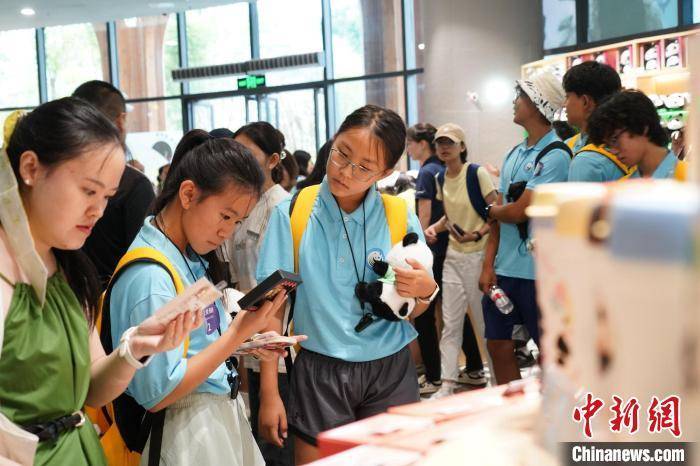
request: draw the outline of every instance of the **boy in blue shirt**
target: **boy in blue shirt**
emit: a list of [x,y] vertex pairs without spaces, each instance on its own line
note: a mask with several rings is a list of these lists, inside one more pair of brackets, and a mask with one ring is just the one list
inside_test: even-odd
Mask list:
[[653,103],[643,92],[636,90],[625,90],[613,96],[594,111],[588,122],[590,138],[596,144],[605,144],[624,164],[637,167],[628,178],[652,178],[656,179],[673,178],[678,160],[672,151],[668,149],[669,136],[660,123],[659,116]]
[[[513,329],[516,324],[524,325],[535,342],[539,342],[539,309],[536,301],[534,264],[529,245],[527,218],[525,210],[531,201],[533,189],[541,184],[567,181],[570,161],[568,149],[557,136],[551,125],[565,100],[565,94],[558,79],[550,73],[543,73],[527,80],[521,80],[517,82],[513,121],[527,131],[528,137],[507,155],[502,168],[498,202],[487,207],[487,215],[493,221],[492,228],[486,247],[483,268],[479,282],[480,288],[485,294],[482,301],[486,332],[487,346],[493,362],[496,380],[499,385],[521,377],[514,353]],[[516,306],[512,313],[506,315],[500,312],[488,295],[492,285],[499,286]]]
[[570,165],[568,180],[583,182],[605,182],[617,180],[627,174],[627,167],[618,160],[614,155],[602,148],[589,143],[587,119],[590,115],[603,100],[621,90],[621,81],[617,72],[610,66],[593,61],[588,61],[575,66],[568,70],[563,79],[563,86],[566,93],[565,105],[568,122],[579,129],[579,134],[567,140],[567,143],[575,155]]

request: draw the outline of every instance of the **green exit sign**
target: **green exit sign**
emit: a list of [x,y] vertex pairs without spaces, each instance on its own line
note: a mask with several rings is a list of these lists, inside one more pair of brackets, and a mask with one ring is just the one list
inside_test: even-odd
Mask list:
[[266,84],[266,79],[264,75],[252,75],[237,79],[238,88],[239,90],[244,89],[255,89],[260,87],[264,87]]

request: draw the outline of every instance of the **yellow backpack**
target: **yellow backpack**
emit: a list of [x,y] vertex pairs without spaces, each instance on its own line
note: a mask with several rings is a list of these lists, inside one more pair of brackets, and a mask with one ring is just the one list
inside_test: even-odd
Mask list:
[[[130,396],[123,394],[112,402],[99,409],[88,407],[84,408],[93,423],[99,427],[101,434],[101,443],[109,466],[134,466],[139,465],[142,452],[149,435],[153,431],[149,460],[149,465],[159,463],[160,447],[165,410],[154,413],[147,412]],[[119,262],[111,278],[107,288],[100,298],[99,315],[96,323],[105,352],[109,354],[113,350],[109,309],[109,300],[113,285],[124,270],[135,263],[149,263],[158,265],[166,270],[172,279],[177,294],[181,293],[185,287],[177,270],[165,255],[151,247],[141,247],[128,251]],[[187,357],[189,342],[189,336],[185,339],[183,357]]]
[[[301,241],[310,217],[321,185],[313,185],[300,190],[291,202],[289,211],[294,253],[294,272],[299,274],[299,253]],[[402,240],[407,232],[408,207],[405,201],[398,197],[385,194],[381,194],[389,229],[392,246]],[[292,297],[292,304],[290,308],[288,330],[284,333],[293,334],[293,319],[294,302]],[[287,374],[291,374],[291,356],[286,357]],[[299,347],[295,345],[295,350],[299,352]]]
[[[314,185],[305,188],[297,194],[290,207],[290,221],[292,233],[294,252],[294,259],[295,273],[299,273],[299,250],[301,241],[320,189],[320,185]],[[401,241],[407,232],[407,221],[408,207],[405,201],[398,197],[386,194],[381,194],[391,238],[391,246]]]
[[[574,153],[574,157],[580,153],[586,151],[595,152],[605,157],[614,163],[623,173],[623,178],[627,178],[633,171],[619,160],[615,155],[608,151],[603,146],[599,146],[592,144],[587,144]],[[580,138],[580,133],[574,136],[567,141],[567,145],[573,150],[576,143]]]

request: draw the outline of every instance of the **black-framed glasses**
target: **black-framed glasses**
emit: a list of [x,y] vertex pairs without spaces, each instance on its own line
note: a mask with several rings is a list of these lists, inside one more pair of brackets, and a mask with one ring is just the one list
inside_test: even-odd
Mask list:
[[617,148],[619,141],[620,136],[627,130],[626,128],[622,128],[613,134],[608,140],[606,144],[609,148],[613,148],[613,149]]
[[331,153],[330,160],[334,165],[340,169],[350,166],[352,175],[356,180],[363,182],[369,181],[374,176],[381,172],[372,171],[360,165],[353,163],[345,154],[335,147],[331,147]]

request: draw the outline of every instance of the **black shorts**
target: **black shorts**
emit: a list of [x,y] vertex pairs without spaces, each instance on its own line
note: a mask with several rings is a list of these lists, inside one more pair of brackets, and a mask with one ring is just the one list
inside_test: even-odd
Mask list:
[[419,389],[415,367],[408,346],[394,354],[377,360],[362,362],[348,362],[305,350],[301,351],[294,362],[289,399],[288,422],[290,431],[306,442],[316,446],[316,436],[322,432],[348,423],[384,412],[390,407],[419,401]]
[[506,315],[500,312],[488,295],[484,295],[482,299],[482,306],[485,324],[485,338],[491,340],[512,340],[515,325],[524,325],[535,342],[539,347],[539,325],[540,313],[536,297],[536,285],[534,280],[530,280],[503,276],[497,276],[497,283],[514,304],[514,309],[512,313]]

